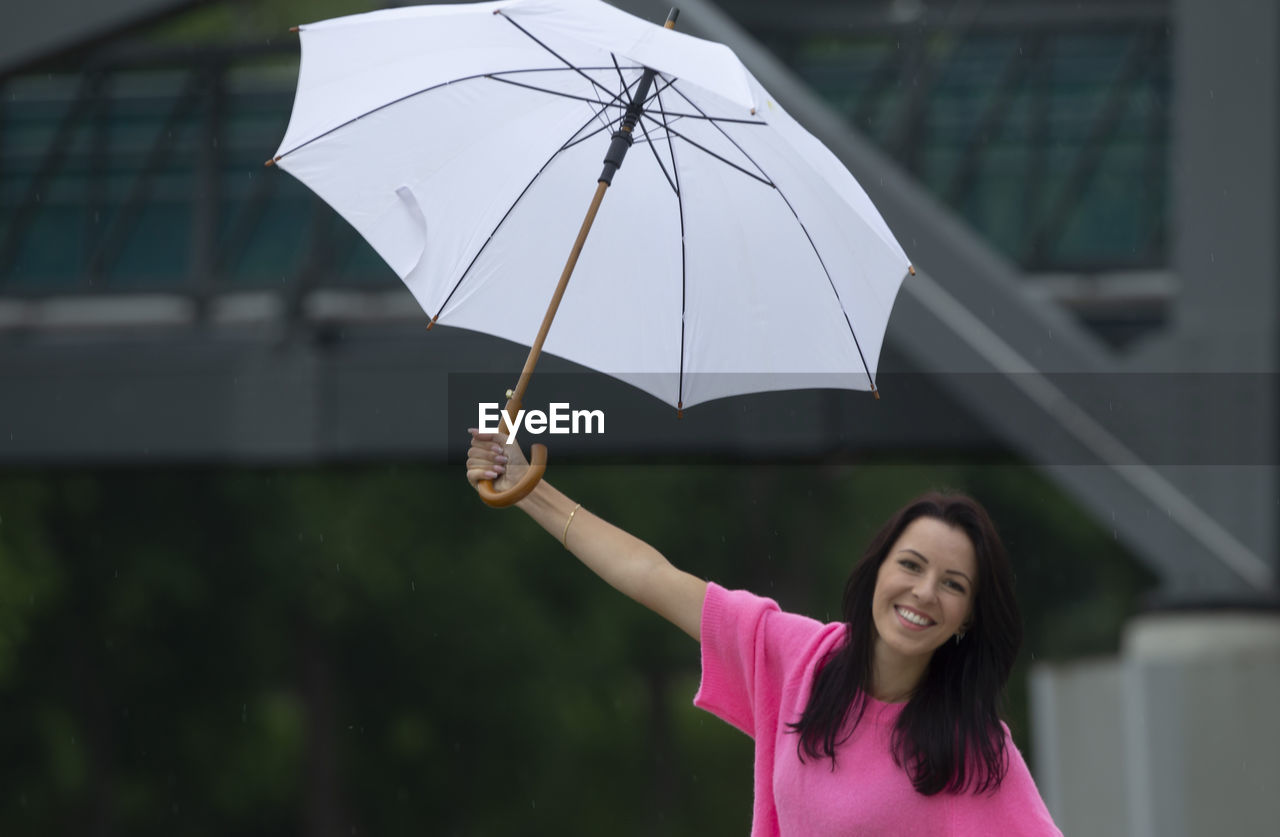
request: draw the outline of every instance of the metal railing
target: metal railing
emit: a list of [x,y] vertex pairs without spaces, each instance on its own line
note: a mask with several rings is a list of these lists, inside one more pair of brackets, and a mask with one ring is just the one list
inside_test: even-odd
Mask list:
[[[282,136],[291,107],[298,54],[293,46],[95,54],[76,73],[24,75],[0,82],[0,294],[9,297],[157,290],[194,295],[198,301],[234,289],[278,289],[295,302],[314,287],[395,287],[395,277],[353,230],[290,176],[261,167]],[[939,26],[905,25],[847,35],[793,28],[760,36],[814,88],[1026,272],[1102,272],[1166,266],[1169,38],[1164,20],[1147,15],[1088,27],[983,25],[979,16]]]

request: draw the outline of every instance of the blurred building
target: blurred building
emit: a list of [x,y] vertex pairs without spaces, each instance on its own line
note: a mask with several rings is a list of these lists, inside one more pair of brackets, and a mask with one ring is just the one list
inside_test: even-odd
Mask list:
[[[884,406],[871,411],[851,393],[810,393],[760,401],[761,410],[710,404],[677,434],[641,422],[617,428],[612,443],[641,454],[715,447],[738,457],[877,448],[1005,449],[1039,465],[1162,578],[1161,610],[1135,623],[1119,660],[1040,669],[1035,681],[1040,783],[1068,834],[1202,834],[1208,827],[1265,829],[1264,794],[1280,777],[1269,752],[1280,745],[1280,725],[1258,698],[1280,688],[1280,625],[1274,610],[1279,532],[1277,361],[1280,194],[1280,8],[1261,0],[989,0],[802,0],[798,3],[683,2],[682,30],[729,43],[782,103],[840,156],[863,184],[920,270],[899,295],[881,368]],[[0,34],[0,464],[335,461],[410,456],[443,459],[456,437],[444,397],[452,371],[494,372],[517,369],[524,351],[464,333],[423,332],[424,318],[398,280],[346,224],[286,174],[263,168],[287,122],[298,60],[294,37],[230,33],[197,45],[154,28],[219,2],[53,0],[23,6]],[[659,21],[669,3],[624,0],[626,10]]]

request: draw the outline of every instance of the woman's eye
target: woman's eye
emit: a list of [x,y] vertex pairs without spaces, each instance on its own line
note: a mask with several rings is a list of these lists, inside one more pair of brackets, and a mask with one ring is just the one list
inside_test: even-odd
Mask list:
[[964,593],[965,591],[963,584],[949,579],[946,583],[949,587],[956,591],[960,593]]
[[908,559],[902,559],[899,563],[904,568],[911,571],[915,571],[919,569],[920,565],[915,561]]

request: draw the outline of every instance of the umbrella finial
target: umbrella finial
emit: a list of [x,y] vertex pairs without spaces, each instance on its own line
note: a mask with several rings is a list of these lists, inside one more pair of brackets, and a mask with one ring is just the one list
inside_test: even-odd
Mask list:
[[908,265],[908,269],[909,275],[914,276],[916,275],[916,271],[913,265]]
[[676,21],[679,15],[679,9],[673,6],[670,11],[667,19],[664,25],[664,28],[669,29],[674,29]]

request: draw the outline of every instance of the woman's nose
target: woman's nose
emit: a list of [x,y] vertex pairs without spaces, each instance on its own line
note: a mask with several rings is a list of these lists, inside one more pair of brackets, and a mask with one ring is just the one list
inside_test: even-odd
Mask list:
[[923,601],[931,601],[935,596],[935,586],[932,578],[927,575],[925,575],[916,579],[913,589],[913,594],[919,599]]

